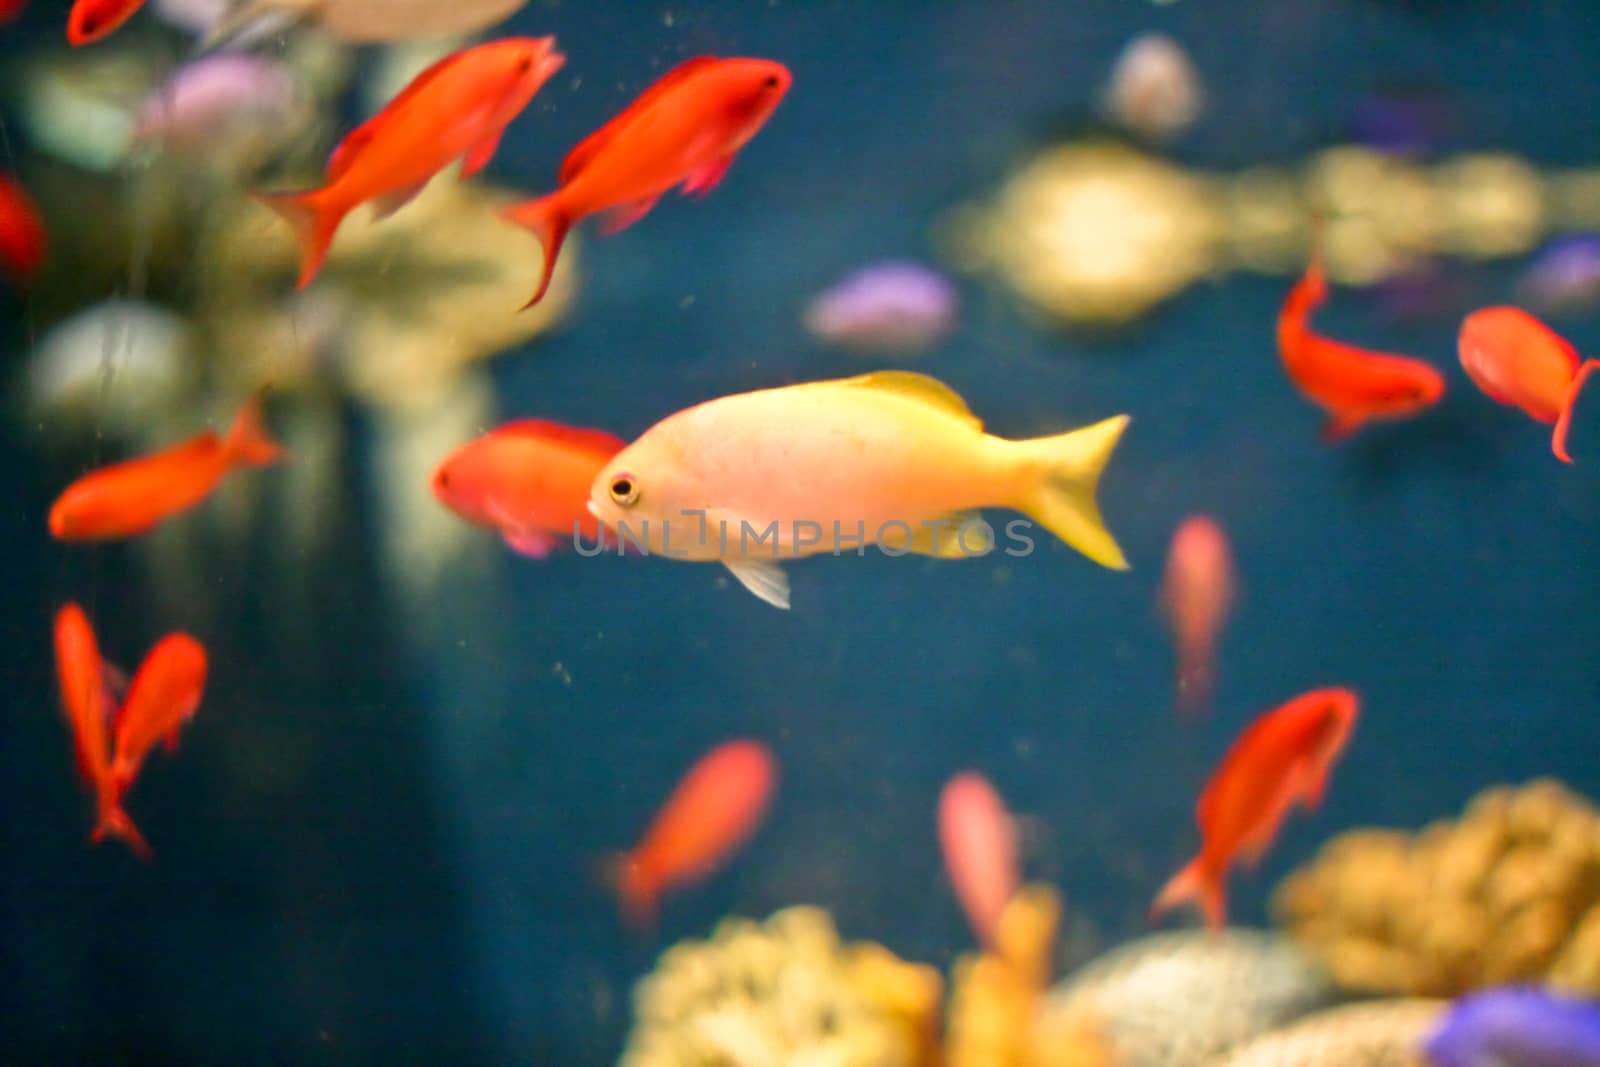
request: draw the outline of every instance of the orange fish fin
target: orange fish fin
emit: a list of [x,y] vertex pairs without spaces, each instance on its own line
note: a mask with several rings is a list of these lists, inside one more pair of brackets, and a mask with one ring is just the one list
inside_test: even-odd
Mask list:
[[118,802],[112,802],[102,812],[97,825],[91,835],[91,842],[97,844],[109,838],[122,841],[142,861],[148,863],[153,860],[153,852],[142,834]]
[[657,889],[642,867],[626,852],[601,857],[594,866],[599,881],[618,897],[625,923],[636,932],[648,931],[655,926],[657,911]]
[[1150,917],[1152,922],[1171,908],[1192,901],[1198,902],[1205,916],[1208,926],[1213,930],[1221,930],[1226,924],[1224,889],[1220,880],[1208,880],[1201,866],[1201,860],[1197,858],[1175,875],[1163,888],[1152,906]]
[[502,128],[480,142],[464,157],[460,178],[465,179],[478,173],[489,163],[497,150],[504,131]]
[[376,210],[373,219],[377,221],[387,218],[414,200],[425,188],[427,184],[426,180],[418,184],[401,188],[375,198],[373,203]]
[[524,310],[539,302],[548,290],[560,250],[571,225],[563,210],[559,192],[545,197],[523,203],[507,210],[504,215],[509,220],[532,231],[543,248],[544,260],[540,282],[534,295],[524,306]]
[[1557,458],[1566,463],[1572,463],[1566,444],[1573,408],[1587,378],[1600,364],[1600,360],[1590,359],[1585,361],[1574,376],[1566,392],[1554,430],[1552,441],[1552,449]]
[[719,61],[714,57],[705,56],[688,59],[672,69],[637,98],[624,110],[573,148],[564,160],[558,175],[559,183],[565,185],[591,162],[613,138],[619,129],[639,113],[656,101],[674,86],[699,69]]
[[284,458],[284,449],[268,434],[261,417],[260,407],[262,395],[259,390],[245,402],[223,442],[223,448],[232,463],[242,465],[270,465]]
[[605,455],[608,459],[622,450],[627,443],[607,431],[570,426],[544,419],[528,418],[516,420],[504,425],[501,429],[537,437],[541,440],[560,443],[588,452]]
[[301,271],[297,284],[297,288],[305,288],[315,276],[325,261],[335,233],[345,213],[344,209],[332,206],[322,199],[322,189],[302,192],[283,194],[258,194],[255,199],[278,214],[291,225],[301,248]]
[[1336,414],[1329,417],[1320,431],[1319,438],[1324,444],[1333,444],[1346,440],[1367,421],[1361,415],[1346,414],[1340,415]]
[[683,186],[682,194],[703,197],[716,187],[723,179],[734,159],[734,155],[730,154],[690,174]]
[[602,234],[609,236],[622,231],[643,218],[659,202],[659,196],[620,205],[606,212],[603,217],[601,227]]

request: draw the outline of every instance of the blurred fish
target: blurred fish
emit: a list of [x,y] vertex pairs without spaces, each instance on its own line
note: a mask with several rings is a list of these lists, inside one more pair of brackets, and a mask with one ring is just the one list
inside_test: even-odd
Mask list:
[[6,24],[18,18],[27,5],[27,0],[0,0],[0,25]]
[[98,41],[111,34],[136,13],[143,4],[145,0],[75,0],[68,19],[67,36],[70,43],[76,47]]
[[1163,140],[1176,136],[1195,120],[1203,105],[1203,93],[1197,73],[1185,50],[1170,36],[1149,32],[1129,42],[1117,59],[1102,103],[1110,118],[1146,139]]
[[928,348],[949,330],[955,318],[957,299],[955,287],[939,273],[914,262],[886,262],[856,271],[820,295],[805,312],[804,324],[815,335],[830,343],[864,351],[910,352]]
[[659,896],[664,890],[698,881],[710,875],[752,835],[762,821],[776,781],[776,761],[766,747],[754,741],[743,740],[723,744],[700,759],[667,799],[640,845],[605,862],[605,876],[621,900],[626,920],[637,930],[653,924]]
[[1454,1004],[1423,1047],[1432,1067],[1600,1067],[1600,1003],[1570,998],[1537,988],[1502,988],[1471,994]]
[[1600,303],[1600,234],[1580,234],[1554,240],[1538,253],[1518,283],[1521,300],[1539,310],[1549,313],[1580,311]]
[[160,141],[170,147],[188,150],[204,149],[230,132],[247,125],[266,126],[283,121],[299,101],[293,73],[279,61],[246,54],[220,54],[204,57],[182,67],[144,101],[137,114],[133,136],[140,142]]
[[1457,343],[1462,366],[1481,391],[1498,403],[1518,407],[1540,423],[1555,423],[1551,450],[1561,462],[1572,463],[1566,444],[1573,406],[1589,374],[1600,364],[1600,360],[1582,361],[1573,347],[1536,318],[1516,307],[1502,306],[1476,310],[1464,319]]
[[1315,258],[1287,297],[1278,317],[1277,334],[1280,356],[1292,382],[1305,397],[1325,409],[1330,416],[1322,431],[1322,439],[1330,443],[1346,438],[1370,420],[1409,418],[1436,404],[1444,393],[1445,379],[1436,369],[1420,360],[1372,351],[1331,340],[1310,331],[1309,314],[1326,299],[1327,287],[1320,263]]
[[1313,812],[1321,801],[1331,767],[1344,748],[1358,715],[1358,697],[1349,689],[1333,688],[1311,691],[1258,718],[1233,744],[1197,804],[1196,819],[1203,835],[1202,853],[1163,888],[1151,909],[1152,920],[1175,905],[1197,899],[1212,930],[1225,926],[1225,880],[1230,866],[1240,857],[1253,868],[1270,846],[1287,813],[1297,801]]
[[1234,589],[1234,569],[1227,538],[1220,526],[1208,516],[1194,515],[1183,520],[1171,541],[1162,591],[1162,602],[1178,648],[1177,703],[1180,710],[1192,713],[1204,707],[1214,688],[1216,643],[1231,606]]
[[302,248],[301,289],[310,283],[323,262],[335,232],[345,215],[364,202],[375,201],[381,219],[406,205],[442,168],[463,157],[462,179],[475,174],[490,162],[506,126],[520,113],[545,82],[563,65],[565,57],[554,49],[554,37],[506,39],[454,53],[424,71],[381,112],[348,135],[333,152],[327,167],[327,184],[320,189],[257,197],[293,225]]
[[213,46],[264,19],[302,18],[314,21],[321,29],[349,44],[375,44],[427,38],[466,37],[505,20],[526,4],[528,0],[241,0],[212,25],[205,43]]
[[664,193],[681,182],[683,195],[709,193],[722,179],[737,153],[760,129],[784,97],[792,81],[790,72],[780,63],[756,59],[696,57],[673,68],[616,117],[576,146],[561,164],[558,191],[507,210],[506,216],[535,233],[546,255],[539,287],[527,306],[537,303],[548,289],[560,249],[570,228],[589,215],[606,212],[601,232],[613,235],[645,216]]
[[1015,442],[987,435],[959,395],[938,380],[911,372],[887,371],[846,379],[763,390],[713,400],[663,419],[614,458],[593,485],[589,509],[620,535],[640,535],[653,552],[680,559],[722,562],[749,591],[777,608],[789,608],[789,584],[778,560],[880,544],[890,553],[914,552],[941,558],[965,558],[994,550],[993,532],[974,509],[1005,506],[1024,512],[1077,550],[1107,568],[1126,569],[1126,561],[1101,518],[1095,499],[1096,484],[1128,420],[1120,415],[1069,433]]
[[1015,825],[998,794],[985,778],[970,772],[954,776],[941,792],[938,816],[939,835],[948,874],[979,943],[987,950],[993,949],[1001,915],[1016,892],[1020,882]]
[[261,422],[258,395],[246,403],[224,438],[209,430],[165,451],[103,467],[75,481],[56,499],[49,516],[49,527],[56,540],[79,541],[116,539],[140,534],[172,516],[197,505],[217,487],[226,475],[238,467],[274,464],[282,457],[282,449],[269,437]]
[[499,530],[511,549],[539,559],[578,536],[593,545],[601,536],[599,521],[586,509],[590,488],[604,464],[624,447],[625,441],[602,431],[569,427],[545,420],[527,419],[509,423],[456,450],[439,465],[432,479],[432,491],[441,502],[468,521]]
[[13,179],[0,174],[0,265],[17,280],[27,280],[37,273],[45,258],[47,249],[47,235],[34,203],[25,190]]
[[120,792],[113,782],[108,731],[115,702],[108,690],[107,669],[102,660],[93,629],[83,610],[76,603],[68,603],[58,612],[55,625],[55,650],[57,674],[65,713],[72,730],[78,769],[85,783],[96,793],[97,823],[91,839],[96,842],[111,836],[123,841],[141,858],[150,859],[150,848],[120,805]]
[[198,641],[182,632],[165,636],[149,653],[130,684],[127,697],[115,719],[115,754],[108,774],[119,799],[134,782],[151,747],[164,739],[169,752],[176,750],[179,729],[192,718],[202,698],[207,671],[207,655]]

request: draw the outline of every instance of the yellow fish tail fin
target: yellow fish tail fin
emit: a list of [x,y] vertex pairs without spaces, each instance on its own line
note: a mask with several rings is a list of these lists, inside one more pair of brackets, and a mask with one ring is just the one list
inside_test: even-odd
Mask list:
[[1116,541],[1105,526],[1096,501],[1096,489],[1101,476],[1130,418],[1123,414],[1071,432],[1026,442],[1042,462],[1043,477],[1018,507],[1060,539],[1103,567],[1121,570],[1129,566]]

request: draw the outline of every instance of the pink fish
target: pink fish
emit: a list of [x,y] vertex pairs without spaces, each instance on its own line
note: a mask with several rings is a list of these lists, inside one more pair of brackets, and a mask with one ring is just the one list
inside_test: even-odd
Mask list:
[[969,771],[951,779],[941,793],[938,818],[940,840],[949,876],[978,941],[986,948],[993,947],[1001,915],[1020,884],[1015,825],[996,790],[982,777]]
[[1192,713],[1202,709],[1210,698],[1214,682],[1216,645],[1234,596],[1234,569],[1227,539],[1217,522],[1201,514],[1185,519],[1174,534],[1169,552],[1161,600],[1174,635],[1178,651],[1177,702],[1181,711]]

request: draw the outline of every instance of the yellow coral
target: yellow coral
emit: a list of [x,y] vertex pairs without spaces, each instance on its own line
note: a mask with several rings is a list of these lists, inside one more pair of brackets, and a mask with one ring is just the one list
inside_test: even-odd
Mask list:
[[1600,876],[1600,812],[1555,781],[1542,780],[1520,789],[1495,788],[1478,795],[1459,821],[1434,823],[1412,837],[1393,831],[1356,831],[1332,840],[1312,863],[1291,875],[1279,889],[1273,905],[1282,925],[1323,959],[1342,986],[1360,991],[1445,996],[1502,983],[1547,980],[1575,993],[1600,994]]

